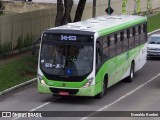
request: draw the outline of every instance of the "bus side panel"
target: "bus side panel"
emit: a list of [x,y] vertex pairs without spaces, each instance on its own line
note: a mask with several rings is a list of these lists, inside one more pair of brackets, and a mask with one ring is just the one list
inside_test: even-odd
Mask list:
[[95,94],[97,94],[101,92],[102,88],[102,83],[106,74],[108,74],[108,87],[112,85],[112,83],[113,85],[115,80],[116,66],[116,57],[113,58],[105,62],[101,67],[96,75],[96,88],[95,86],[96,90],[95,88]]
[[124,78],[121,76],[125,76],[124,75],[128,69],[129,65],[128,60],[128,52],[126,52],[117,56],[116,69],[116,76],[115,74],[116,78],[115,84],[116,83],[122,79]]
[[102,88],[102,83],[106,74],[108,74],[108,87],[114,84],[115,79],[116,67],[116,57],[115,57],[113,58],[112,58],[108,60],[104,63],[103,64],[96,75],[96,86],[95,93],[97,93],[101,92]]
[[110,59],[104,63],[98,72],[96,76],[96,85],[95,94],[98,94],[102,89],[102,82],[104,78],[105,74],[108,74],[108,87],[109,87],[115,84],[119,81],[129,76],[130,71],[130,67],[133,60],[135,63],[135,71],[136,71],[142,68],[146,62],[146,44],[141,44],[143,45],[137,46],[137,47],[130,50],[124,53],[119,55],[116,57]]
[[140,51],[140,47],[139,46],[134,48],[135,50],[135,58],[134,56],[135,64],[135,69],[137,67],[139,62],[140,62],[140,56],[139,55]]
[[139,57],[139,61],[137,63],[136,61],[135,71],[137,71],[141,69],[145,64],[146,63],[147,49],[147,44],[146,43],[139,46],[140,51],[138,57]]

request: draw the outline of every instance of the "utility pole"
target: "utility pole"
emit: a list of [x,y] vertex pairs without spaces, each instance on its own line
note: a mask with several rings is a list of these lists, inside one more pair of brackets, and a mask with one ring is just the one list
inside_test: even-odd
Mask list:
[[96,0],[93,0],[93,6],[92,13],[92,17],[96,17]]
[[111,0],[108,0],[108,15],[111,15],[111,9],[110,4]]

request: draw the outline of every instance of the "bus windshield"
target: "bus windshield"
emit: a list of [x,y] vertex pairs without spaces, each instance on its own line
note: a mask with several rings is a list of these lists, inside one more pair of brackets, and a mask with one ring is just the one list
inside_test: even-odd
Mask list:
[[63,44],[48,44],[44,43],[46,44],[42,44],[41,53],[41,58],[40,63],[42,71],[46,72],[47,74],[63,76],[82,76],[87,74],[91,72],[93,64],[93,47],[92,45],[72,44],[67,44],[69,45]]

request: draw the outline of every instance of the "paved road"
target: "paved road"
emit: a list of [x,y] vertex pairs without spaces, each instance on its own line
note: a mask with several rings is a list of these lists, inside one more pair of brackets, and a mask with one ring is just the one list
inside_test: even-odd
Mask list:
[[[106,96],[102,99],[98,99],[82,97],[53,97],[52,95],[42,94],[38,94],[36,87],[36,84],[33,84],[25,88],[21,89],[0,97],[0,111],[160,111],[160,103],[159,105],[160,97],[160,63],[160,59],[152,59],[154,60],[149,60],[145,66],[139,71],[135,74],[135,78],[133,82],[131,83],[127,83],[121,82],[108,89],[108,92]],[[106,118],[100,117],[102,118],[86,118],[89,120],[91,119],[94,120],[100,119],[105,120],[139,120],[139,118]],[[72,118],[67,117],[69,118],[47,118],[47,120],[72,120],[79,119],[83,120],[85,119],[81,117],[77,118],[70,117]],[[141,120],[157,120],[160,118],[141,118]],[[35,120],[42,120],[45,118],[39,118]],[[74,114],[72,113],[67,113],[72,116]],[[9,117],[8,119],[5,120],[9,120]],[[26,120],[28,119],[23,119]]]
[[[151,111],[160,111],[160,103],[159,105],[160,97],[160,76],[158,76],[154,79],[152,78],[154,77],[158,74],[160,74],[160,64],[159,60],[152,60],[148,61],[144,68],[137,72],[133,83],[125,83],[121,82],[117,84],[109,89],[107,95],[102,99],[98,100],[93,98],[77,97],[53,97],[52,95],[48,95],[38,94],[37,91],[35,83],[26,88],[23,88],[23,90],[18,90],[11,93],[7,95],[3,96],[0,97],[0,111],[96,111],[101,109],[104,111],[141,111],[146,110]],[[54,118],[57,120],[68,119],[72,119],[70,118]],[[133,90],[135,90],[142,85],[142,87],[136,91]],[[125,120],[130,120],[130,118],[125,118]],[[148,81],[152,79],[153,79],[153,80],[149,82]],[[109,119],[114,120],[113,118],[108,119],[111,120]],[[148,82],[147,84],[145,85],[146,82]],[[122,120],[124,120],[123,117]],[[129,93],[128,95],[126,94]]]

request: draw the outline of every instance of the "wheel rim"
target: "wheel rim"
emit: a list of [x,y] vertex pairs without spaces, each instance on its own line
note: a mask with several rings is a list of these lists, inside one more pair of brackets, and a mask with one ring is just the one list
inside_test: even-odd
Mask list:
[[134,73],[133,72],[133,68],[131,68],[131,74],[130,75],[131,79],[133,79]]

